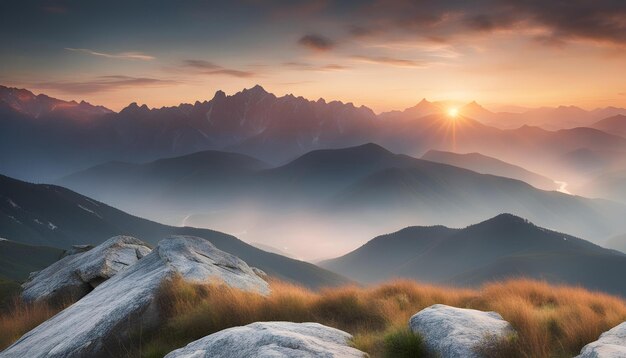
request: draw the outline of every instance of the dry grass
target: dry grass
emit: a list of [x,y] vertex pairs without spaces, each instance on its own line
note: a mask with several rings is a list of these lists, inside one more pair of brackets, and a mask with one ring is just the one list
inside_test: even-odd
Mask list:
[[[352,345],[377,357],[402,356],[425,356],[420,338],[412,335],[407,329],[409,317],[424,308],[436,303],[498,312],[517,329],[517,335],[500,341],[486,340],[476,348],[487,357],[570,357],[577,354],[584,345],[596,339],[603,332],[626,320],[626,302],[619,298],[578,288],[551,285],[533,280],[515,280],[489,284],[475,290],[440,287],[402,280],[367,288],[352,286],[329,289],[313,292],[301,287],[275,281],[271,282],[272,293],[267,297],[245,292],[220,284],[189,284],[178,278],[162,285],[157,299],[165,321],[157,331],[142,331],[140,336],[130,338],[133,346],[128,352],[128,356],[159,357],[192,341],[226,328],[248,324],[257,321],[270,321],[317,322],[344,330],[354,335]],[[42,303],[28,304],[15,300],[8,309],[0,312],[0,350],[9,345],[22,335],[59,311],[59,306]]]
[[11,304],[0,313],[0,351],[7,347],[22,336],[24,334],[52,316],[61,311],[64,305],[51,305],[45,302],[31,303],[25,303],[18,298],[14,298]]
[[532,358],[571,356],[579,352],[583,345],[596,339],[602,332],[626,320],[626,303],[618,298],[577,288],[550,285],[541,281],[518,280],[489,284],[477,290],[456,289],[419,284],[411,281],[395,281],[371,288],[345,287],[312,292],[300,287],[280,282],[272,282],[272,292],[267,298],[221,285],[190,284],[177,279],[163,286],[159,295],[159,302],[166,320],[159,331],[144,334],[141,356],[159,356],[196,339],[229,327],[244,325],[256,321],[269,321],[318,322],[344,330],[354,335],[353,345],[375,357],[390,356],[390,350],[402,352],[419,346],[419,339],[414,339],[407,334],[407,324],[409,317],[422,309],[436,303],[462,307],[496,311],[512,324],[519,334],[503,342],[491,342],[481,351],[491,357],[515,356]]

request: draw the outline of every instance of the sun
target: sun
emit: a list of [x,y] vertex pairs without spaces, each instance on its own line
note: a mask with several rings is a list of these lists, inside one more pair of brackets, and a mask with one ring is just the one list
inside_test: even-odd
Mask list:
[[452,107],[454,108],[449,108],[447,112],[448,116],[454,119],[455,118],[459,115],[459,111],[458,108],[456,108]]

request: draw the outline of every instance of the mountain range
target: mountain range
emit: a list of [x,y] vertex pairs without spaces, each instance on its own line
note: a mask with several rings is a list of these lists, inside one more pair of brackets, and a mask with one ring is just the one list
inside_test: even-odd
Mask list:
[[[474,102],[462,107],[458,118],[453,119],[448,116],[443,104],[424,101],[407,110],[376,114],[368,107],[321,99],[313,101],[291,95],[278,97],[257,86],[230,95],[218,90],[211,100],[155,109],[132,103],[118,113],[83,102],[78,103],[58,100],[21,89],[0,87],[0,172],[17,178],[45,182],[109,161],[144,162],[206,150],[218,150],[246,154],[275,165],[284,163],[315,149],[339,148],[373,142],[378,143],[395,152],[421,156],[429,150],[482,153],[561,181],[563,175],[575,175],[560,158],[577,150],[626,152],[626,138],[594,128],[572,128],[568,126],[553,126],[551,130],[530,126],[498,126],[480,117],[491,112]],[[622,109],[615,108],[589,112],[579,109],[575,112],[593,113],[594,121],[584,122],[589,126],[606,116],[622,113]],[[570,110],[559,108],[537,110],[568,118]],[[521,117],[525,124],[534,124],[535,114],[529,112]]]
[[[492,175],[394,153],[376,144],[366,144],[354,147],[311,151],[284,165],[267,167],[264,163],[244,155],[212,151],[141,164],[123,163],[107,163],[63,178],[57,183],[106,203],[161,222],[208,227],[232,233],[244,233],[250,242],[260,242],[277,247],[286,247],[313,240],[315,247],[297,247],[295,255],[321,256],[325,253],[347,251],[371,236],[415,223],[426,224],[435,222],[455,226],[462,226],[502,212],[509,212],[529,218],[541,225],[570,233],[598,242],[626,230],[622,219],[626,212],[626,206],[603,200],[594,200],[536,188],[519,180]],[[510,171],[511,167],[497,162],[500,167]]]
[[409,227],[393,233],[377,237],[355,250],[341,257],[321,262],[321,266],[362,282],[372,283],[397,278],[408,278],[431,283],[473,286],[486,282],[519,277],[542,279],[554,283],[564,283],[622,295],[626,294],[626,282],[621,275],[626,269],[626,255],[620,252],[603,248],[581,239],[537,226],[522,218],[508,214],[502,214],[482,222],[459,230],[441,226],[419,227]]

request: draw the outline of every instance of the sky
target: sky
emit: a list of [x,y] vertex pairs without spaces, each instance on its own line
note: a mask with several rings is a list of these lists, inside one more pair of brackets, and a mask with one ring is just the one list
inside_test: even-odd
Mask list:
[[159,107],[211,99],[216,90],[232,93],[259,84],[276,95],[293,94],[315,99],[339,100],[369,107],[378,112],[409,107],[423,99],[468,102],[473,100],[492,107],[514,105],[526,107],[576,105],[587,109],[610,106],[626,107],[626,0],[481,0],[477,1],[373,0],[354,1],[342,0],[284,1],[280,0],[178,1],[141,0],[137,1],[3,0],[0,4],[0,84],[22,88],[64,99],[84,100],[118,110],[133,102]]

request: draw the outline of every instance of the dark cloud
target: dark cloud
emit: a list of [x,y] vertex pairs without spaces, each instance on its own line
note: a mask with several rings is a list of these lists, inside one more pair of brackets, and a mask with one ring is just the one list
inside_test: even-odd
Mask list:
[[479,0],[471,3],[457,0],[439,1],[435,2],[422,0],[377,0],[362,6],[356,12],[354,23],[349,29],[350,34],[357,37],[373,34],[395,32],[403,32],[411,36],[422,37],[434,36],[444,38],[467,34],[469,30],[475,32],[490,32],[498,30],[522,30],[536,27],[545,31],[541,42],[552,45],[556,43],[574,40],[590,40],[622,46],[626,44],[626,2],[622,0],[557,0],[553,1],[535,0]]
[[591,1],[577,0],[545,1],[533,0],[519,1],[507,0],[506,4],[518,10],[520,20],[526,19],[537,24],[545,26],[551,31],[550,36],[559,39],[581,39],[599,41],[622,45],[626,45],[626,2],[619,0],[601,0]]
[[244,78],[254,77],[258,75],[257,73],[250,71],[239,70],[235,69],[225,68],[212,62],[207,61],[203,60],[193,59],[183,60],[183,69],[193,72],[197,74],[210,75],[223,75],[235,77]]
[[156,87],[172,85],[179,83],[176,81],[142,77],[135,77],[120,75],[111,75],[107,76],[100,76],[89,80],[79,81],[53,81],[37,83],[32,86],[42,89],[51,89],[69,93],[92,93],[109,91],[123,88],[140,87]]
[[370,56],[356,55],[351,58],[361,61],[376,64],[381,64],[394,66],[399,67],[427,67],[428,63],[421,61],[416,61],[412,60],[389,57],[383,56]]
[[333,48],[335,45],[334,41],[328,38],[318,34],[307,34],[298,39],[298,44],[313,50],[320,51],[327,51]]
[[473,16],[468,18],[466,22],[469,27],[477,31],[492,31],[496,26],[493,20],[490,16],[484,14]]

